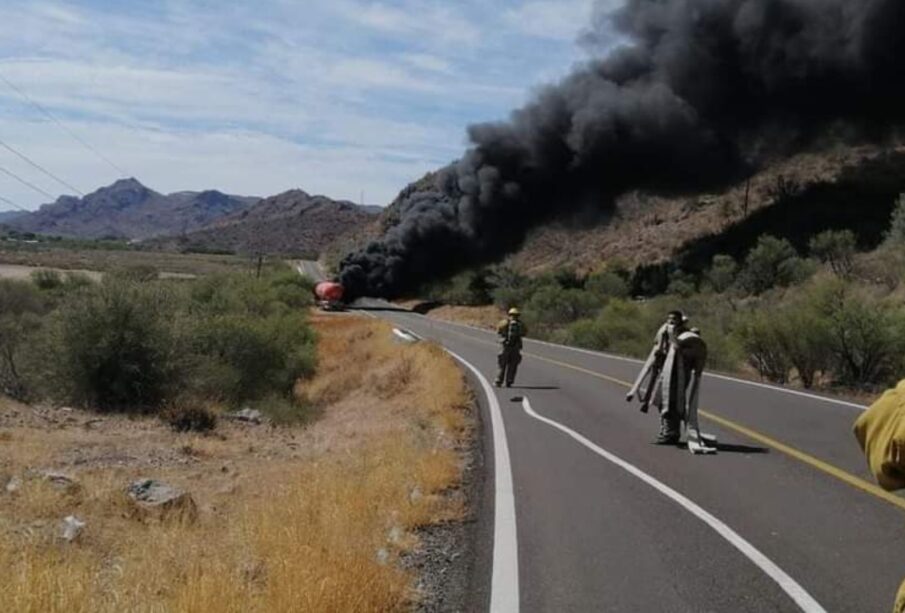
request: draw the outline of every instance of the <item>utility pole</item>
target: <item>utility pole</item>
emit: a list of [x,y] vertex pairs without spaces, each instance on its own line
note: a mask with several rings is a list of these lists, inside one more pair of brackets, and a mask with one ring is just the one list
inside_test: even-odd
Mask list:
[[259,253],[257,257],[256,278],[260,278],[262,270],[263,259],[263,255]]

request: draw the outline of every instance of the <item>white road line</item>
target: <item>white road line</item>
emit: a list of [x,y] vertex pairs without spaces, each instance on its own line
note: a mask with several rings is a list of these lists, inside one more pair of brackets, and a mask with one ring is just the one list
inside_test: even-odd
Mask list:
[[488,400],[491,418],[494,454],[494,481],[495,487],[494,510],[494,533],[490,609],[491,613],[517,613],[519,609],[519,584],[517,535],[513,481],[508,446],[502,414],[498,399],[489,382],[478,369],[456,353],[446,349],[449,354],[472,372],[479,381]]
[[[860,404],[774,385],[751,381],[726,375],[705,372],[704,377],[724,380],[778,392],[857,409],[864,412],[868,407]],[[643,364],[642,360],[581,348],[568,346],[541,340],[526,338],[526,342],[539,344],[559,349],[617,361],[639,364]],[[477,327],[472,325],[431,318],[427,315],[412,313],[421,317],[452,326],[457,327],[471,329],[487,335],[493,335],[492,331]]]
[[583,436],[565,426],[534,411],[527,397],[523,397],[522,403],[525,411],[528,415],[561,431],[592,451],[646,483],[684,508],[689,512],[703,521],[777,583],[786,594],[806,613],[826,613],[825,609],[799,584],[762,553],[723,522],[686,497],[635,466],[598,446]]

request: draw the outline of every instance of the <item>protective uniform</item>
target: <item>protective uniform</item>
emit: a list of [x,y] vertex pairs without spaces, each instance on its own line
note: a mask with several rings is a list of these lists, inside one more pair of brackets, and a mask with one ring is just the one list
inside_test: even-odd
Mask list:
[[[627,397],[630,402],[640,392],[641,410],[645,413],[652,402],[660,414],[660,430],[656,443],[661,444],[674,444],[679,442],[682,421],[685,423],[688,434],[689,448],[694,452],[713,452],[705,443],[699,429],[697,414],[700,384],[707,356],[707,347],[697,330],[686,330],[683,323],[666,323],[658,330],[652,350]],[[642,392],[642,388],[646,380],[648,385]]]
[[[871,471],[880,486],[889,491],[905,489],[905,380],[899,382],[896,388],[888,391],[867,410],[859,416],[854,425],[854,433],[864,453]],[[897,613],[905,613],[905,583],[903,583],[896,598],[893,611]]]
[[526,333],[526,328],[519,318],[519,313],[517,309],[510,309],[508,319],[499,323],[497,330],[501,344],[501,351],[498,357],[499,370],[495,383],[499,388],[505,381],[506,387],[510,387],[514,382],[518,367],[521,361],[522,338]]

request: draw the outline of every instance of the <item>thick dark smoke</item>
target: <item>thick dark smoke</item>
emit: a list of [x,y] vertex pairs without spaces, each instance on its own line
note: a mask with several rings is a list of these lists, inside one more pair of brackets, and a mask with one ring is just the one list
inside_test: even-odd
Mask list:
[[600,16],[585,37],[590,46],[604,40],[615,28],[628,42],[607,56],[588,63],[556,85],[543,90],[532,103],[514,112],[508,122],[470,126],[472,146],[461,159],[437,173],[430,187],[410,186],[397,199],[398,221],[382,239],[344,258],[340,278],[352,295],[395,296],[473,265],[494,262],[520,247],[530,229],[553,220],[566,219],[590,207],[607,211],[617,196],[632,189],[671,195],[717,189],[742,179],[769,157],[787,154],[827,137],[882,139],[905,124],[905,0],[630,0],[614,15]]

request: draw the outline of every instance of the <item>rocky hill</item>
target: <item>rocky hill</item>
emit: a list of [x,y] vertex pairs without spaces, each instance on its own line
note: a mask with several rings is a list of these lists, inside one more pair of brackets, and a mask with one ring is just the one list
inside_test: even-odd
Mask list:
[[63,195],[54,203],[42,205],[36,212],[23,215],[6,222],[9,227],[21,231],[88,239],[104,238],[141,239],[162,235],[183,234],[206,226],[219,218],[245,210],[257,202],[258,198],[234,196],[211,190],[199,192],[186,191],[165,195],[148,188],[135,179],[131,178],[117,181],[81,198]]
[[[632,267],[654,264],[672,259],[687,245],[707,237],[721,234],[764,209],[787,204],[790,198],[817,184],[836,184],[841,176],[856,174],[872,160],[903,149],[871,147],[841,147],[804,154],[772,164],[747,182],[720,193],[680,197],[660,197],[636,192],[620,198],[614,215],[609,219],[578,218],[568,223],[541,228],[531,233],[523,248],[506,261],[513,267],[524,272],[542,272],[558,267],[567,267],[587,272],[597,268],[605,262],[617,259]],[[787,228],[778,223],[771,231],[781,236]],[[832,213],[819,209],[811,213],[817,221],[823,213]]]
[[361,206],[345,201],[336,201],[321,195],[311,195],[297,188],[265,199],[248,209],[222,218],[206,228],[181,235],[151,241],[151,245],[164,248],[197,251],[219,251],[239,253],[262,253],[284,255],[318,255],[338,238],[366,226],[378,218],[379,207]]

